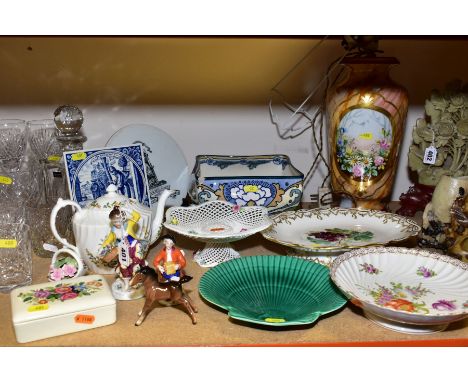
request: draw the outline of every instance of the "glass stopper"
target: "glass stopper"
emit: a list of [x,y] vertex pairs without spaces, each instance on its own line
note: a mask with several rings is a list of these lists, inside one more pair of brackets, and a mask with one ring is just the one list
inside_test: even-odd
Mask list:
[[71,105],[64,105],[57,108],[54,113],[54,119],[58,134],[57,139],[62,146],[62,151],[68,151],[81,150],[83,147],[83,143],[87,140],[80,130],[83,124],[83,120],[84,120],[82,111],[78,107]]
[[54,119],[57,129],[64,135],[76,135],[81,128],[83,123],[83,114],[81,110],[77,107],[72,105],[64,105],[57,108],[54,113]]

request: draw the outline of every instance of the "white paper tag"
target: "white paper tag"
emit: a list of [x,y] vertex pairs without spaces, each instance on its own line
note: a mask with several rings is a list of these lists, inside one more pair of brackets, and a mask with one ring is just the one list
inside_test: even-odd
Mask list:
[[426,148],[423,160],[423,163],[428,164],[434,164],[436,161],[437,153],[437,149],[433,146],[428,146],[430,147]]
[[53,252],[57,252],[59,248],[54,245],[46,243],[43,243],[43,249],[47,251]]
[[128,267],[130,264],[130,257],[128,252],[129,248],[125,243],[121,244],[118,248],[119,248],[119,261],[120,265],[125,265],[123,266]]

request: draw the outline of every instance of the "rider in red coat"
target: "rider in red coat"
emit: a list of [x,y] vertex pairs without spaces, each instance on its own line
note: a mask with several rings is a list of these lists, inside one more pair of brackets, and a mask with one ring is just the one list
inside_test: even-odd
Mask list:
[[158,269],[165,280],[170,281],[179,282],[181,278],[184,274],[182,270],[186,265],[185,255],[183,251],[175,247],[175,240],[173,236],[169,235],[165,235],[162,239],[165,246],[156,256],[153,262],[154,267]]

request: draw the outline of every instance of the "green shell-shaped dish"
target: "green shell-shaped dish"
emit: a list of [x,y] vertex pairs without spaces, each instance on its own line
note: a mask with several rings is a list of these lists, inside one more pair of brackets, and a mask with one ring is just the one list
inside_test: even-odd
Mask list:
[[211,269],[202,276],[199,286],[199,290],[202,297],[213,304],[227,310],[230,317],[240,320],[264,325],[281,326],[310,324],[317,320],[319,316],[336,310],[343,306],[347,300],[331,281],[328,268],[322,265],[293,257],[268,255],[245,257],[222,263]]

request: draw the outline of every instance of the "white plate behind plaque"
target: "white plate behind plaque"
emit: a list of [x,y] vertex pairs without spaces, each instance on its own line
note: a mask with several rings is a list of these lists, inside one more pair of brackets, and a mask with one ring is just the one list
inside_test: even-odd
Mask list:
[[189,187],[190,175],[187,162],[182,151],[174,139],[165,132],[154,126],[146,124],[132,124],[124,127],[119,130],[112,135],[105,146],[111,146],[140,143],[148,156],[146,166],[147,177],[149,186],[151,203],[153,212],[155,213],[159,196],[163,189],[169,189],[178,190],[181,192],[174,198],[169,198],[166,203],[167,206],[181,206],[182,200],[186,195]]

